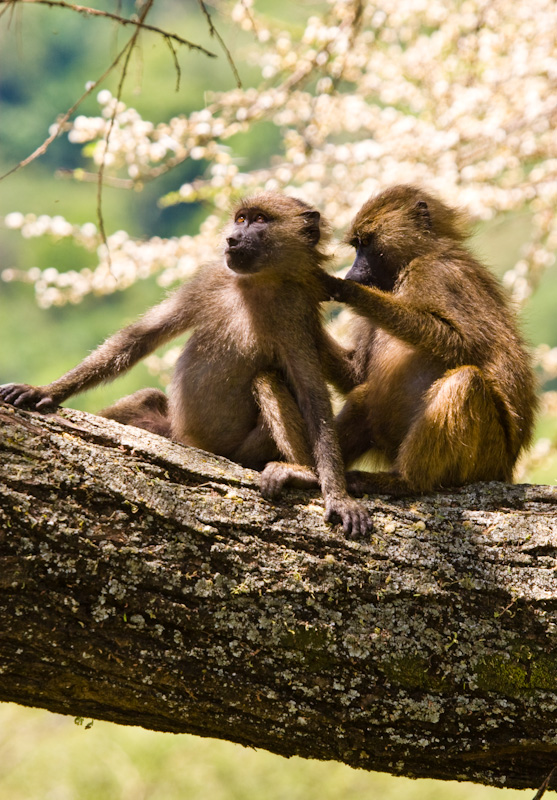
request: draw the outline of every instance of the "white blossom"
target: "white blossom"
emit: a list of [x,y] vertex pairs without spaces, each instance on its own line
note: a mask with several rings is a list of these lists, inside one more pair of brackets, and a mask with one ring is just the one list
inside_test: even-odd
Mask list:
[[[357,209],[370,195],[395,182],[419,183],[478,220],[492,220],[502,213],[521,212],[531,219],[531,237],[503,279],[518,304],[527,301],[553,260],[557,243],[557,4],[552,0],[382,0],[361,4],[355,0],[328,0],[326,13],[310,15],[301,29],[259,13],[257,0],[242,0],[221,6],[229,11],[233,25],[249,33],[248,51],[236,55],[259,68],[260,84],[210,95],[206,107],[154,124],[103,89],[98,94],[99,114],[94,116],[77,115],[65,129],[71,142],[83,147],[95,165],[104,164],[105,176],[124,179],[138,188],[187,160],[196,167],[196,176],[161,200],[162,204],[200,201],[212,211],[197,235],[140,241],[119,232],[109,235],[110,264],[94,223],[79,226],[62,218],[15,211],[6,216],[3,224],[26,237],[70,238],[98,255],[97,267],[64,272],[34,267],[24,274],[6,268],[3,279],[30,281],[42,306],[79,301],[91,292],[109,293],[155,273],[164,287],[188,277],[201,262],[221,257],[221,226],[237,196],[271,188],[287,191],[313,203],[330,219],[339,238]],[[262,167],[249,172],[233,148],[242,135],[262,120],[275,127],[281,140],[275,155]],[[540,372],[556,377],[553,350],[538,351]]]

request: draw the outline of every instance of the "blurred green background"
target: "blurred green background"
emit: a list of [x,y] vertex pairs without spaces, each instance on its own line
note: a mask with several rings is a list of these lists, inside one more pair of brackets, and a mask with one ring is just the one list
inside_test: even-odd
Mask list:
[[[222,800],[298,800],[381,797],[385,800],[454,800],[523,797],[533,795],[466,784],[418,781],[356,771],[339,764],[287,759],[223,742],[151,732],[97,721],[90,730],[49,712],[0,704],[0,797],[15,800],[172,800],[180,798]],[[67,11],[42,7],[17,7],[0,18],[0,174],[7,171],[36,148],[46,137],[49,125],[81,95],[85,83],[101,73],[127,39],[106,20],[88,19]],[[105,337],[128,322],[165,294],[152,278],[123,293],[86,299],[81,305],[41,310],[36,306],[30,286],[0,282],[0,382],[48,383],[76,364]],[[201,107],[206,90],[230,89],[235,81],[193,0],[169,0],[157,6],[152,21],[220,53],[214,60],[181,48],[179,54],[182,76],[180,92],[175,92],[175,74],[169,50],[154,36],[146,36],[131,66],[124,100],[154,122]],[[79,148],[61,137],[42,158],[1,182],[0,215],[15,211],[64,216],[76,225],[95,220],[96,186],[53,177],[54,170],[87,166]],[[161,210],[156,201],[161,195],[192,179],[204,165],[187,163],[138,194],[106,188],[103,208],[109,234],[122,228],[139,237],[196,232],[204,210],[187,204]],[[68,243],[54,243],[46,239],[23,239],[18,233],[0,228],[0,269],[54,266],[60,270],[94,265],[95,257]],[[500,274],[512,266],[529,230],[528,216],[515,215],[483,225],[474,239],[475,250]],[[523,313],[523,327],[529,342],[557,345],[557,271],[555,267],[546,273],[536,294]],[[156,384],[142,364],[115,383],[71,400],[72,406],[93,412],[139,387]],[[234,144],[249,166],[266,161],[276,145],[276,137],[268,126],[260,126]],[[215,16],[246,84],[254,73],[241,59],[242,35],[228,28]],[[314,12],[314,6],[283,0],[279,9],[290,25]],[[532,482],[557,482],[557,459],[529,475]],[[538,436],[557,438],[557,419],[541,419]],[[99,106],[90,98],[80,112],[97,115]],[[120,13],[129,14],[134,4],[123,0]],[[115,91],[114,79],[104,86]]]
[[289,759],[226,742],[190,736],[159,733],[97,721],[87,730],[88,719],[80,727],[70,718],[13,705],[0,705],[0,797],[7,800],[374,800],[519,800],[531,800],[534,792],[490,788],[467,783],[415,780],[356,770],[335,762],[308,761],[296,757]]

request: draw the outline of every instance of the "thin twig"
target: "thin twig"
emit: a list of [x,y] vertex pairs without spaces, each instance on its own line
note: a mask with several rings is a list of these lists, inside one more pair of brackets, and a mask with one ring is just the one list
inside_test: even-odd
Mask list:
[[250,21],[254,32],[256,35],[258,32],[258,25],[256,19],[251,11],[249,6],[246,2],[242,2],[244,12]]
[[173,59],[175,67],[176,73],[176,83],[175,90],[178,94],[180,88],[181,74],[181,70],[177,56],[176,51],[172,42],[169,38],[164,38],[171,52]]
[[[98,183],[98,172],[88,172],[81,168],[72,169],[60,168],[55,171],[55,178],[66,179],[71,179],[79,182],[88,183]],[[104,185],[113,188],[129,190],[133,189],[137,185],[135,180],[105,175],[103,179]]]
[[541,800],[542,797],[547,789],[552,778],[557,769],[556,765],[551,771],[544,781],[540,787],[533,800]]
[[58,118],[57,122],[57,126],[53,133],[32,153],[7,172],[0,176],[0,181],[19,170],[21,168],[26,166],[40,156],[44,154],[50,145],[63,131],[64,126],[74,112],[81,104],[99,85],[112,71],[117,65],[128,49],[128,43],[126,45],[99,79],[90,84],[85,92],[71,107],[63,116]]
[[230,52],[221,36],[216,29],[212,21],[212,18],[205,4],[204,0],[198,0],[200,6],[206,18],[209,28],[210,35],[216,38],[221,46],[226,56],[235,77],[237,86],[238,88],[242,88],[241,80],[237,69]]
[[[210,57],[216,58],[216,54],[197,44],[155,26],[141,22],[140,19],[132,19],[126,18],[114,13],[76,4],[65,2],[65,0],[0,0],[0,5],[9,6],[14,6],[17,4],[29,4],[46,5],[52,7],[59,7],[71,10],[86,15],[104,17],[115,21],[122,25],[133,25],[140,28],[154,32],[162,36],[167,40],[173,40],[180,44],[199,51]],[[1,16],[5,9],[0,12]]]
[[[105,144],[105,149],[101,163],[99,167],[97,190],[97,214],[99,230],[102,240],[106,248],[108,266],[111,271],[111,259],[110,255],[102,210],[102,198],[103,180],[106,156],[120,101],[130,59],[138,39],[141,28],[136,25],[136,29],[127,44],[125,50],[127,50],[123,67],[114,101],[114,105],[108,128],[104,138]],[[147,0],[142,10],[139,18],[139,22],[143,22],[152,7],[154,0]]]

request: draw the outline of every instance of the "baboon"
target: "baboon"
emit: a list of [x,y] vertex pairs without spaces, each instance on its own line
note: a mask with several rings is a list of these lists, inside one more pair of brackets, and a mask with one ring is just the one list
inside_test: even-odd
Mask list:
[[271,459],[284,458],[316,467],[325,501],[327,520],[339,516],[346,532],[358,534],[372,527],[369,515],[360,503],[349,497],[325,377],[345,390],[355,385],[351,367],[344,358],[341,348],[323,331],[319,306],[324,294],[319,275],[328,257],[321,248],[329,233],[318,212],[301,201],[278,194],[265,193],[241,203],[228,230],[224,260],[203,266],[190,281],[137,321],[109,338],[79,365],[48,386],[9,385],[0,389],[0,399],[17,406],[49,411],[74,394],[116,377],[157,347],[189,329],[194,330],[177,362],[168,398],[157,389],[142,390],[101,412],[106,417],[137,425],[259,470]]
[[[323,284],[331,298],[348,304],[359,315],[353,326],[353,346],[350,357],[360,384],[349,394],[336,422],[341,448],[347,467],[368,451],[380,454],[391,467],[391,472],[349,472],[348,488],[355,493],[413,494],[480,481],[497,480],[511,482],[517,457],[531,439],[536,405],[535,382],[529,356],[518,332],[514,314],[498,282],[466,247],[467,228],[463,216],[420,188],[398,184],[366,202],[352,222],[345,241],[356,249],[356,258],[345,280],[323,273]],[[304,467],[270,464],[262,477],[269,495],[277,494],[284,482],[311,486],[311,476]]]

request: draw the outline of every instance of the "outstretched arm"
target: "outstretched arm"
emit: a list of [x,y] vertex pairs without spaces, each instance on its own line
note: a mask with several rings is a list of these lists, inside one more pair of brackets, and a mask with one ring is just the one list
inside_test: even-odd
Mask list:
[[193,306],[189,285],[182,288],[158,305],[152,308],[139,320],[110,337],[77,366],[49,385],[35,387],[24,384],[10,384],[0,387],[0,399],[15,406],[40,411],[51,411],[70,396],[91,388],[105,381],[109,381],[126,371],[145,356],[189,327],[193,320],[192,310]]
[[[411,303],[403,296],[362,285],[351,280],[337,278],[328,274],[322,281],[332,299],[345,303],[361,315],[370,319],[379,327],[407,343],[430,353],[449,364],[460,364],[472,356],[467,350],[464,340],[455,322],[443,315],[442,310],[428,305],[428,296],[424,296],[419,305]],[[415,292],[419,297],[419,289],[415,287]]]

